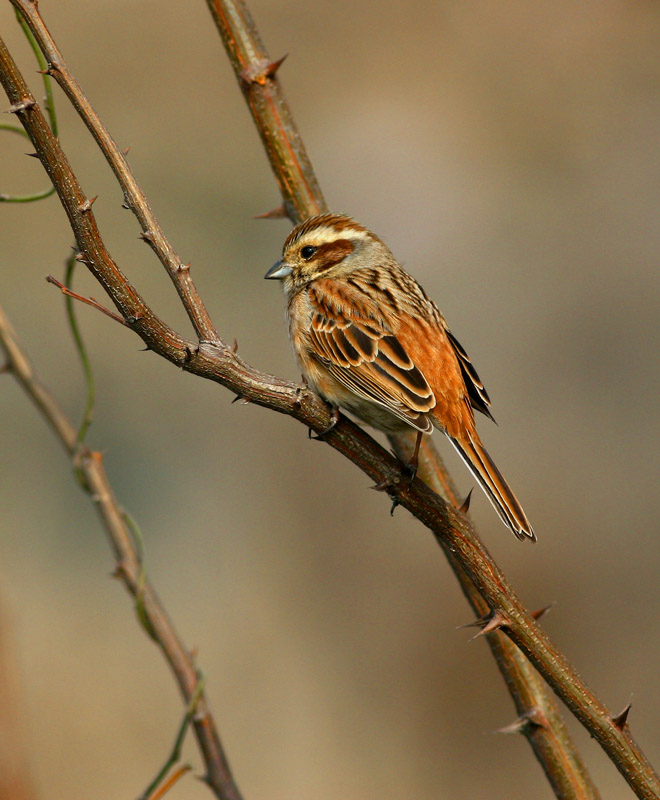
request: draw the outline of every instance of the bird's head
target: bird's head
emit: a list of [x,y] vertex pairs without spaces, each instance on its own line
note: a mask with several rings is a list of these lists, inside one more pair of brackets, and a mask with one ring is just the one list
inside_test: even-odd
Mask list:
[[307,219],[292,230],[284,243],[282,257],[264,276],[268,279],[282,280],[287,294],[297,291],[318,278],[337,278],[347,275],[360,268],[373,266],[380,258],[392,258],[389,250],[379,238],[348,216],[337,214],[325,214]]

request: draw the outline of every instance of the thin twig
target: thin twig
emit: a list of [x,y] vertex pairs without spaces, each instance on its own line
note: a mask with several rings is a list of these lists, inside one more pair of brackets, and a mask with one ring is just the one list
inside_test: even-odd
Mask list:
[[198,676],[198,686],[189,704],[176,736],[174,744],[167,758],[154,779],[140,797],[139,800],[156,800],[164,795],[182,774],[191,769],[189,765],[184,765],[174,773],[177,777],[170,776],[170,780],[164,781],[169,770],[180,760],[184,739],[196,711],[204,686],[204,680],[202,676]]
[[87,298],[71,290],[65,285],[51,275],[48,275],[46,279],[48,282],[58,287],[66,297],[71,298],[88,305],[101,312],[120,324],[130,328],[130,326],[124,318],[104,306],[93,298]]
[[[20,14],[16,10],[16,17],[38,62],[42,75],[46,99],[45,103],[49,117],[51,129],[56,137],[58,134],[58,127],[52,91],[51,78],[45,71],[47,66],[41,51],[31,32]],[[55,193],[55,187],[52,185],[46,189],[35,193],[19,195],[0,194],[0,202],[17,203],[31,203],[47,198]],[[0,130],[23,134],[27,138],[24,130],[10,125],[0,124]]]
[[[102,455],[78,443],[78,432],[51,394],[39,380],[4,313],[0,307],[0,347],[4,352],[10,371],[40,410],[71,458],[75,471],[83,475],[82,483],[96,507],[108,535],[117,563],[116,573],[133,597],[140,600],[141,607],[154,638],[165,655],[187,704],[186,720],[192,720],[207,772],[205,779],[220,800],[241,800],[241,796],[231,774],[208,703],[202,689],[198,670],[190,654],[181,641],[155,591],[147,580],[132,537],[132,532],[114,495],[102,463]],[[181,729],[176,742],[182,737]]]
[[89,129],[117,178],[123,190],[125,205],[134,211],[142,230],[142,238],[151,246],[173,282],[200,341],[217,341],[218,335],[196,289],[190,273],[189,265],[183,263],[164,234],[142,190],[135,179],[124,152],[120,149],[101,121],[68,68],[40,15],[37,3],[32,0],[10,0],[23,17],[48,61],[48,72],[59,84]]
[[[94,376],[87,348],[84,342],[78,321],[76,310],[74,306],[74,299],[80,299],[84,302],[89,302],[77,293],[72,292],[71,287],[77,259],[77,251],[73,248],[65,264],[65,286],[61,288],[66,296],[65,304],[70,328],[82,367],[86,390],[86,399],[83,417],[78,430],[77,440],[79,444],[84,441],[94,415],[96,391]],[[90,303],[95,307],[124,324],[125,320],[102,306],[93,298],[89,298]]]

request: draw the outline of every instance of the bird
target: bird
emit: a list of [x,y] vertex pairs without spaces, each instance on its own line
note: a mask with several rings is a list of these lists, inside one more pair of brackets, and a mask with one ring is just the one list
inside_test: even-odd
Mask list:
[[390,433],[412,428],[418,432],[414,453],[408,466],[414,477],[421,437],[437,428],[446,434],[507,527],[521,540],[536,540],[535,534],[518,500],[483,445],[476,428],[474,409],[492,419],[490,398],[467,353],[450,330],[439,309],[412,275],[402,268],[386,244],[380,238],[346,214],[326,213],[308,218],[293,228],[283,244],[282,257],[266,272],[265,279],[282,281],[286,302],[286,315],[291,344],[306,383],[336,411],[340,407],[378,430]]

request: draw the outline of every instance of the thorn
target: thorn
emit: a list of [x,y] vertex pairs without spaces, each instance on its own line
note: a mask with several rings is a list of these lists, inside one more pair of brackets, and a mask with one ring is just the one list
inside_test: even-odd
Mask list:
[[258,84],[264,87],[269,79],[273,79],[277,71],[288,54],[278,60],[270,62],[263,61],[258,64],[248,68],[240,73],[240,78],[244,91],[248,90],[252,84]]
[[34,152],[32,153],[25,153],[25,155],[32,158],[39,159],[39,157],[38,153]]
[[531,613],[532,618],[537,621],[540,619],[553,608],[557,601],[554,601],[549,604]]
[[121,207],[127,210],[130,210],[130,206],[125,200],[123,203],[122,201]]
[[154,233],[148,230],[147,231],[143,231],[139,234],[139,238],[143,240],[152,245],[154,240]]
[[124,156],[127,156],[130,151],[131,147],[129,144],[123,151],[122,150]]
[[242,404],[245,405],[251,402],[249,399],[244,396],[240,394],[237,394],[233,400],[232,399],[231,404],[241,401]]
[[78,212],[85,213],[90,211],[93,204],[98,197],[98,195],[90,199],[86,199],[83,203],[78,206]]
[[480,631],[467,641],[472,641],[479,637],[493,632],[508,625],[508,620],[501,611],[492,611],[485,616],[470,623],[457,627],[461,628],[476,627],[481,627]]
[[388,479],[384,479],[378,483],[368,488],[378,492],[382,492],[394,487],[393,484]]
[[289,53],[287,53],[279,59],[269,63],[266,69],[266,73],[267,77],[273,79],[284,61],[288,57]]
[[625,708],[617,715],[611,717],[612,722],[619,731],[623,731],[624,727],[626,726],[628,717],[632,704],[630,701]]
[[393,516],[394,514],[395,509],[400,505],[400,501],[396,495],[393,499],[392,505],[390,509],[390,515]]
[[511,724],[496,730],[492,733],[506,734],[519,733],[529,733],[531,729],[542,728],[546,729],[549,727],[546,715],[540,706],[532,706],[529,710],[524,713]]
[[6,113],[11,113],[16,114],[27,111],[34,107],[36,105],[36,101],[32,98],[26,98],[26,99],[17,103],[12,105],[8,108]]
[[189,272],[190,268],[190,263],[186,264],[179,264],[177,267],[177,273],[182,273]]
[[284,205],[281,205],[276,208],[264,213],[256,215],[252,218],[257,219],[276,219],[283,218],[287,216],[286,211]]
[[128,573],[125,562],[123,560],[118,563],[116,567],[111,574],[111,577],[117,579],[122,579],[127,576]]
[[458,508],[459,513],[466,514],[468,512],[470,505],[473,489],[470,489],[462,504],[459,509]]
[[231,348],[231,352],[235,354],[237,352],[238,348],[238,343],[236,338],[235,337]]
[[42,70],[36,70],[37,74],[47,75],[53,77],[54,73],[60,71],[60,66],[51,62],[46,69]]

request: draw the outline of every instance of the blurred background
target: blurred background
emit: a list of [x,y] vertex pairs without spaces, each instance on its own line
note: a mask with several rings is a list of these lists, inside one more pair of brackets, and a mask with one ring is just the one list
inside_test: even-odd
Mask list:
[[[280,75],[330,207],[351,214],[380,235],[438,303],[488,386],[499,427],[480,419],[482,438],[518,494],[539,536],[537,546],[523,546],[503,527],[481,493],[475,492],[471,510],[484,540],[530,608],[557,603],[542,623],[603,701],[616,713],[632,698],[631,729],[651,760],[660,763],[659,435],[660,187],[660,5],[645,0],[585,2],[374,2],[255,0],[250,6],[272,58],[290,53]],[[516,713],[483,640],[468,643],[471,613],[431,535],[401,508],[391,519],[387,498],[367,490],[370,480],[298,424],[267,410],[238,404],[219,386],[193,378],[145,351],[136,337],[90,308],[77,308],[95,368],[99,401],[89,443],[101,450],[118,497],[143,528],[148,572],[188,646],[196,649],[231,764],[246,800],[289,798],[551,798],[551,792],[524,738],[493,734]],[[53,436],[10,376],[0,378],[0,596],[3,648],[12,652],[21,725],[39,798],[137,797],[166,758],[182,715],[181,702],[158,651],[136,623],[130,599],[110,574],[114,566],[103,532]],[[282,292],[262,276],[278,256],[289,223],[253,219],[279,204],[277,188],[204,2],[116,0],[103,3],[41,0],[41,12],[77,78],[130,161],[165,231],[192,273],[220,332],[258,368],[298,380],[283,321]],[[83,383],[58,292],[43,277],[61,275],[72,237],[58,200],[0,208],[0,300],[44,380],[75,420],[83,411]],[[106,164],[58,90],[60,138],[94,207],[105,240],[116,259],[161,317],[188,335],[190,330],[163,269],[143,243]],[[0,137],[0,192],[25,193],[45,186],[43,171],[18,136]],[[626,784],[581,728],[569,722],[597,785],[608,799],[630,797]],[[2,0],[0,27],[40,98],[37,69],[6,0]],[[171,798],[208,798],[205,785],[188,777],[171,792]],[[436,435],[463,492],[472,485],[465,469]],[[80,267],[75,288],[100,299],[103,292]],[[200,773],[200,760],[191,740],[185,753]]]

